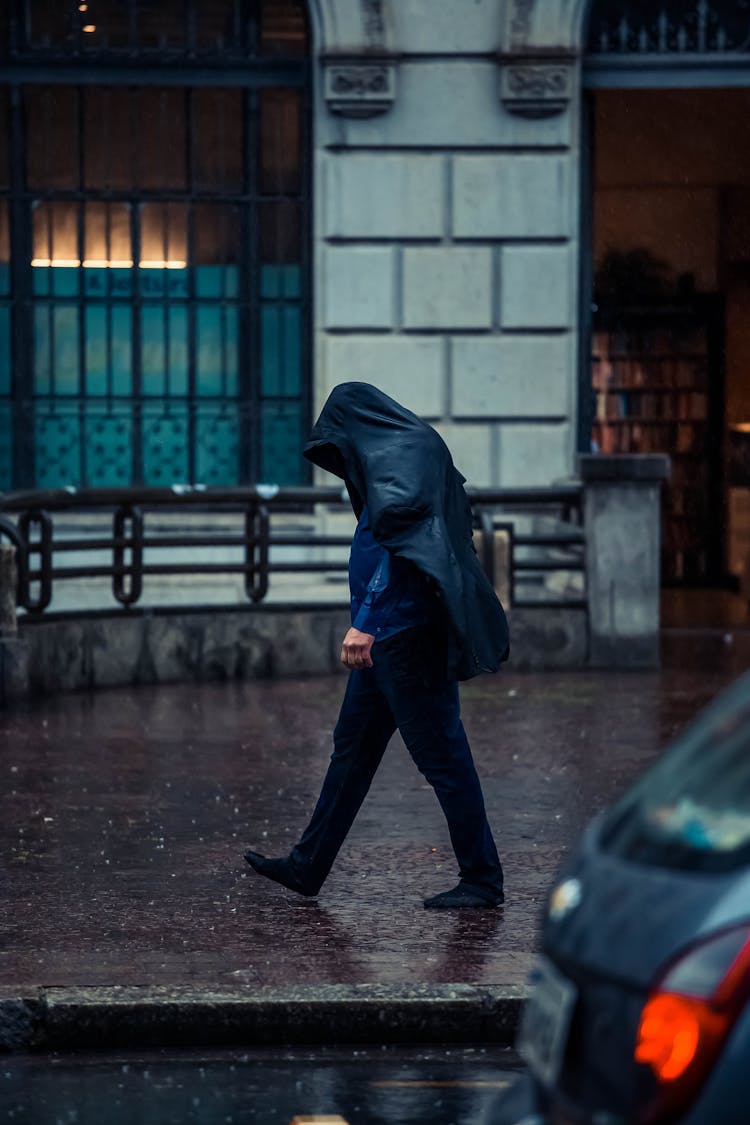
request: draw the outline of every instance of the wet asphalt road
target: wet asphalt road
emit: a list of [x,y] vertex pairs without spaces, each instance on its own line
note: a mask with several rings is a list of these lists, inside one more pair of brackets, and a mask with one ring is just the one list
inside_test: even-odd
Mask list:
[[295,1116],[338,1115],[349,1125],[492,1125],[493,1104],[518,1073],[518,1060],[511,1052],[477,1046],[447,1049],[389,1048],[209,1052],[129,1053],[8,1057],[0,1061],[0,1121],[35,1125],[164,1125],[194,1123],[202,1125],[289,1125]]

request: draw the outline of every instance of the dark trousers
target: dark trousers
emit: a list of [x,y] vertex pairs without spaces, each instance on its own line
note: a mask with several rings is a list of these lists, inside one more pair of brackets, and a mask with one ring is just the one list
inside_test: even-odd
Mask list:
[[352,670],[334,734],[334,751],[313,816],[290,857],[298,875],[310,893],[316,893],[324,881],[368,791],[392,734],[398,729],[415,764],[434,789],[447,821],[462,882],[493,898],[503,887],[503,873],[486,815],[481,788],[461,719],[457,684],[441,678],[441,638],[428,628],[407,629],[372,646],[373,669]]

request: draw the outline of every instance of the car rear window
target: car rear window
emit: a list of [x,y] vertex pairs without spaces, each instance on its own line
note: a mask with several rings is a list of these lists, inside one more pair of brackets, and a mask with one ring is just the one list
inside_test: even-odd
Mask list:
[[750,674],[746,674],[722,695],[683,732],[665,754],[605,816],[600,837],[601,845],[606,851],[635,862],[681,869],[719,872],[750,864]]

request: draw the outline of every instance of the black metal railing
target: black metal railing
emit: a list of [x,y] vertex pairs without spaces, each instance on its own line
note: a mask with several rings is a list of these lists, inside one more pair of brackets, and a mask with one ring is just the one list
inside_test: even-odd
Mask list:
[[[17,605],[29,614],[39,616],[50,606],[56,585],[71,579],[109,579],[113,598],[125,610],[142,600],[144,578],[153,576],[242,575],[246,597],[255,604],[265,600],[273,574],[345,574],[350,536],[320,534],[315,527],[301,531],[282,526],[279,517],[302,513],[310,515],[318,505],[345,510],[350,503],[340,488],[255,486],[243,488],[209,489],[176,486],[158,489],[111,489],[27,491],[0,494],[0,535],[15,545],[18,575]],[[581,485],[572,484],[544,489],[469,489],[478,535],[480,557],[493,584],[507,586],[510,606],[584,607],[583,588],[573,596],[551,595],[544,580],[552,571],[584,574],[584,532],[581,522]],[[94,516],[84,534],[68,525],[64,534],[55,534],[59,516]],[[508,574],[497,574],[497,536],[502,537]],[[225,550],[228,556],[218,561],[200,557],[200,548]],[[154,516],[183,519],[176,528],[164,524],[149,528]],[[207,518],[230,517],[220,529],[206,527]],[[338,558],[320,557],[322,549],[341,548]],[[297,549],[303,557],[291,559],[283,548]],[[192,552],[188,559],[178,560],[186,549]],[[71,555],[91,557],[71,561]]]

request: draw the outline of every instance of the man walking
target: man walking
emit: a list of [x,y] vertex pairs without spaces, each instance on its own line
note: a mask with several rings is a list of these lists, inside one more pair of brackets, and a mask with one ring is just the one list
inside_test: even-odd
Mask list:
[[366,795],[391,736],[398,729],[416,765],[434,789],[447,822],[460,873],[458,886],[425,900],[426,908],[494,907],[503,902],[503,873],[486,815],[481,787],[461,720],[457,681],[498,668],[509,652],[506,616],[478,561],[472,542],[471,512],[461,477],[436,430],[370,384],[352,382],[339,385],[330,394],[303,454],[314,463],[344,479],[358,522],[352,543],[349,568],[352,624],[344,639],[340,658],[351,671],[334,736],[334,751],[312,819],[289,856],[271,859],[249,850],[245,858],[257,872],[301,894],[317,895]]

